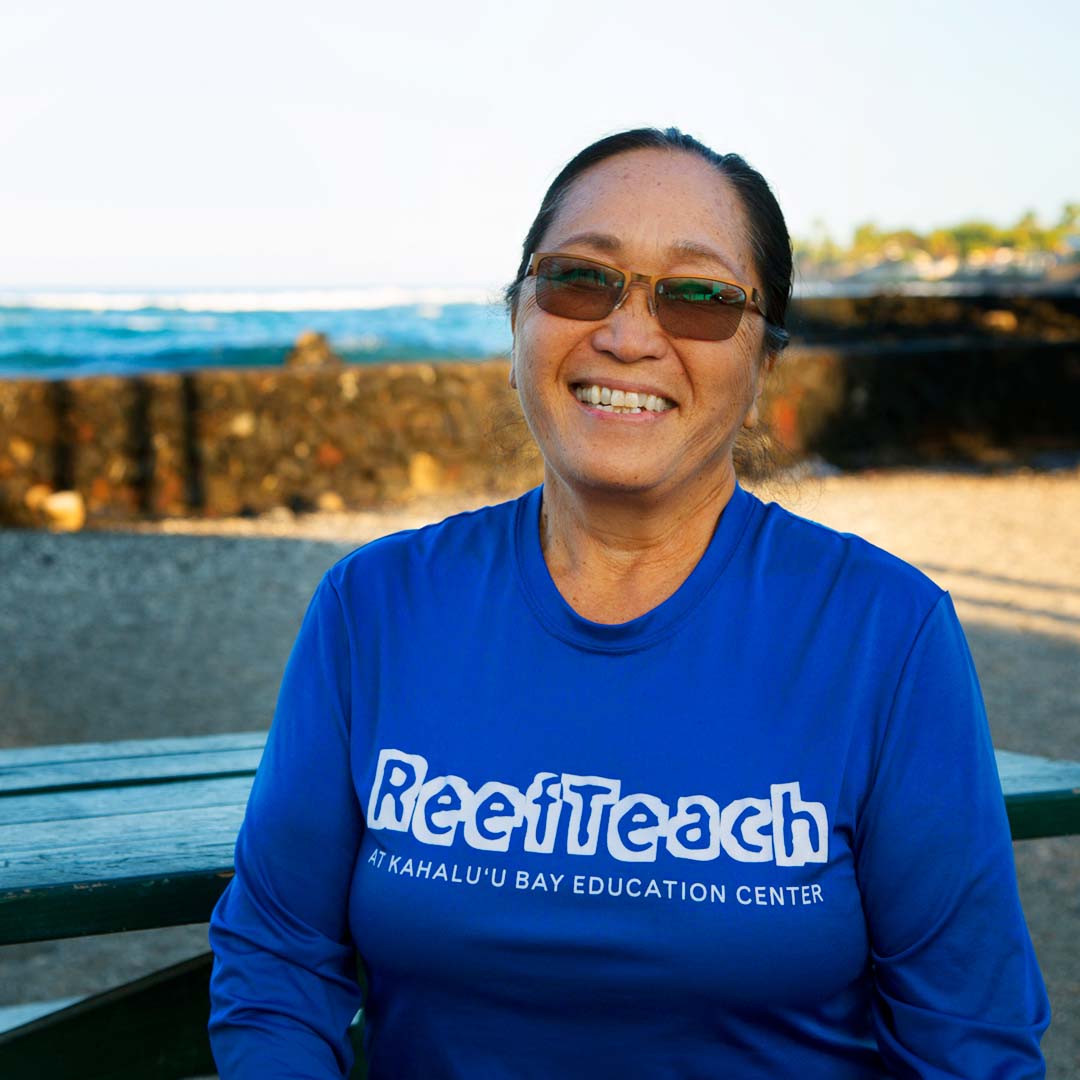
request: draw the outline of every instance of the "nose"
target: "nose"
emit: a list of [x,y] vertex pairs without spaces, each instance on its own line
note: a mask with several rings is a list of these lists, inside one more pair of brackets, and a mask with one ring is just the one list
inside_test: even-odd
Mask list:
[[592,336],[593,347],[623,362],[632,362],[661,356],[667,347],[667,340],[655,315],[651,290],[645,282],[632,282],[621,303],[598,325]]

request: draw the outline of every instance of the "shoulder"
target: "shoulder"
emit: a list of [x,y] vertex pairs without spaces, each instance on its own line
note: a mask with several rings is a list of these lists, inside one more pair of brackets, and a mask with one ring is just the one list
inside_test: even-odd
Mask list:
[[753,536],[753,557],[760,572],[770,578],[786,581],[791,587],[827,595],[835,602],[848,605],[853,611],[868,604],[876,606],[886,602],[899,614],[902,610],[918,623],[936,606],[946,593],[919,569],[897,556],[855,534],[838,531],[772,503],[761,504]]
[[371,589],[401,584],[405,578],[420,586],[426,577],[445,578],[463,574],[475,574],[481,566],[510,555],[512,534],[519,505],[527,495],[517,499],[457,514],[433,524],[388,535],[371,542],[345,556],[330,568],[324,579],[343,597],[369,593]]

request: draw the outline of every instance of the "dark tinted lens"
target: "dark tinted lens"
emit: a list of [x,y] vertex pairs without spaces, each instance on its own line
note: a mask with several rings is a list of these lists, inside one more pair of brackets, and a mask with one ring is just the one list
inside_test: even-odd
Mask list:
[[536,300],[541,309],[553,314],[572,319],[595,320],[606,317],[613,309],[623,288],[623,276],[612,268],[587,260],[569,257],[549,256],[539,261],[536,270]]
[[724,340],[731,337],[738,327],[746,300],[746,294],[740,287],[720,281],[690,278],[668,278],[657,283],[657,314],[663,328],[675,336],[701,340]]

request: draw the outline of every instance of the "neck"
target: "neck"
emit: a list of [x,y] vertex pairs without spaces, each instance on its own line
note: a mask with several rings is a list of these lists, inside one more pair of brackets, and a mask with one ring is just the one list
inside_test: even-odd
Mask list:
[[729,468],[709,485],[676,499],[575,488],[547,470],[540,528],[542,549],[551,577],[565,600],[582,616],[601,623],[622,623],[649,611],[672,595],[691,573],[708,546],[720,514],[735,489],[735,473]]

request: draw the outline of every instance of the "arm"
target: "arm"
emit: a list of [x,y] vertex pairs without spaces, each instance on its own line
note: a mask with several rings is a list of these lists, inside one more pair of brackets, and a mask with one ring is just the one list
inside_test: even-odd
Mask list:
[[896,693],[872,783],[860,815],[855,846],[856,868],[869,929],[876,981],[875,1026],[881,1052],[892,1074],[902,1078],[1032,1078],[1046,1075],[1038,1041],[1049,1022],[1049,1006],[1019,901],[1009,830],[978,681],[964,636],[948,596],[944,594],[926,619],[908,657]]
[[355,951],[348,928],[348,895],[363,825],[350,774],[349,735],[350,665],[348,635],[338,594],[327,576],[314,594],[286,668],[271,731],[254,783],[236,849],[236,874],[213,912],[209,935],[216,959],[211,982],[210,1036],[215,1059],[223,1080],[340,1077],[347,1073],[352,1059],[346,1031],[362,1000],[355,976]]

